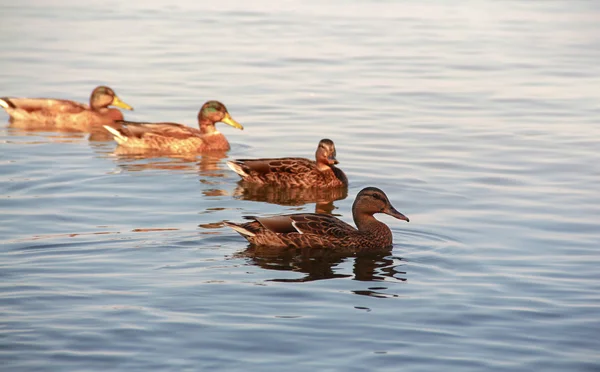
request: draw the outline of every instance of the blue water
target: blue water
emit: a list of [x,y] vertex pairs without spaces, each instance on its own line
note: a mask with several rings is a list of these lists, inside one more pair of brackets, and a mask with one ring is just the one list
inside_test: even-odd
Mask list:
[[[130,120],[182,122],[195,127],[197,111],[206,100],[219,99],[246,129],[242,131],[219,125],[232,144],[228,157],[313,156],[318,140],[328,137],[335,141],[340,165],[352,182],[347,193],[324,205],[244,196],[236,175],[225,166],[227,157],[136,158],[116,155],[114,142],[90,142],[85,135],[53,132],[29,132],[11,127],[4,111],[0,116],[0,173],[0,361],[4,371],[152,370],[159,371],[221,370],[226,371],[600,371],[600,198],[597,187],[600,176],[600,7],[593,1],[475,1],[467,3],[440,1],[373,2],[359,1],[250,2],[64,1],[3,2],[0,20],[0,96],[56,97],[86,102],[95,85],[107,84],[136,111],[126,114]],[[361,257],[291,255],[252,251],[238,234],[222,225],[222,220],[241,221],[243,216],[323,210],[351,223],[350,208],[357,192],[366,185],[380,187],[411,223],[379,216],[393,230],[395,247],[388,253]]]

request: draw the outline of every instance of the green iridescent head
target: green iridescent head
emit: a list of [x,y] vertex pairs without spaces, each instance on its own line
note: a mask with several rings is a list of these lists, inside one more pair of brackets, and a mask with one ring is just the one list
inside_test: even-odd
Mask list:
[[209,121],[213,123],[222,122],[231,126],[238,129],[243,130],[243,126],[233,119],[228,112],[224,104],[220,102],[216,101],[209,101],[204,104],[200,110],[198,118],[200,122],[205,121]]

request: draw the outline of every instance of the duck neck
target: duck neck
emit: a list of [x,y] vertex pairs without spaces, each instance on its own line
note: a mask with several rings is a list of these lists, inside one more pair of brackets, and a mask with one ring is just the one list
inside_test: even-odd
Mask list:
[[199,125],[201,133],[204,135],[220,134],[220,132],[216,129],[215,124],[215,123],[205,118],[200,117],[202,118],[199,118]]
[[364,213],[353,211],[353,218],[358,230],[361,231],[366,232],[379,229],[381,225],[387,226],[376,219],[372,214]]
[[319,163],[317,163],[317,169],[321,172],[327,172],[332,171],[330,166],[325,164]]
[[109,118],[114,121],[118,120],[122,120],[125,118],[124,117],[121,111],[115,108],[105,107],[107,108],[102,108],[98,110],[96,110],[104,116]]
[[200,119],[199,121],[200,131],[203,137],[207,138],[206,145],[207,146],[206,150],[229,150],[230,146],[228,141],[224,135],[216,129],[213,121]]
[[92,111],[94,111],[98,112],[102,110],[103,109],[108,108],[107,106],[103,106],[98,104],[98,103],[91,99],[90,100],[89,105]]
[[375,245],[388,246],[392,246],[392,233],[388,226],[374,218],[373,215],[363,213],[353,214],[354,220],[360,234],[364,236],[370,242],[374,243]]

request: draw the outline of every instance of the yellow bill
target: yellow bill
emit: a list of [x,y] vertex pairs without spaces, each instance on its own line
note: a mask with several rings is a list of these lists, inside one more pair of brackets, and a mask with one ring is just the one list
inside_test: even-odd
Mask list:
[[119,97],[115,95],[111,104],[111,105],[122,108],[128,110],[133,110],[133,107],[122,101]]
[[229,114],[230,113],[226,113],[225,117],[220,121],[231,126],[238,129],[242,130],[244,129],[242,125],[235,121]]

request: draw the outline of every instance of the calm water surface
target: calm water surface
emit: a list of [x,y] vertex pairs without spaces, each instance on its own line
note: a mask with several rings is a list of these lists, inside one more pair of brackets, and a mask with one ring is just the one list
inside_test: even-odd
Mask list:
[[[600,199],[597,188],[600,175],[600,7],[595,1],[472,1],[467,4],[443,1],[222,2],[90,1],[3,2],[0,20],[0,95],[56,97],[86,101],[94,86],[106,83],[137,110],[126,115],[132,120],[173,121],[194,125],[198,108],[208,99],[222,100],[246,131],[219,126],[233,145],[229,154],[183,158],[128,158],[114,154],[115,143],[90,141],[82,134],[24,132],[9,126],[7,114],[0,112],[1,247],[0,252],[0,362],[6,371],[154,370],[159,371],[221,370],[226,371],[595,371],[600,370]],[[249,250],[243,239],[220,223],[224,220],[239,221],[241,216],[315,210],[333,213],[350,223],[353,197],[363,186],[380,186],[411,223],[379,217],[393,229],[395,245],[390,252],[364,257],[289,255]],[[333,202],[287,203],[285,197],[260,195],[240,189],[237,176],[225,166],[226,157],[313,156],[318,141],[326,136],[336,141],[338,157],[351,182],[347,195],[336,195]]]

